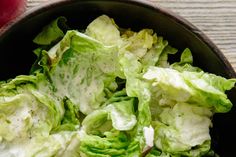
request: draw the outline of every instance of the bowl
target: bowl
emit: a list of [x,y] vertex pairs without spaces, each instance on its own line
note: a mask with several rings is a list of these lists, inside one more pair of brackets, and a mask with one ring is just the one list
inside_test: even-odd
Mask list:
[[[138,30],[142,28],[150,28],[169,41],[170,45],[182,50],[187,47],[191,49],[194,57],[194,64],[198,66],[206,71],[229,78],[235,78],[236,74],[229,62],[222,53],[200,30],[178,15],[172,12],[154,5],[146,1],[138,0],[86,0],[61,0],[59,1],[51,2],[30,10],[11,24],[6,27],[3,32],[0,33],[0,50],[1,54],[0,63],[0,80],[11,78],[21,74],[28,74],[30,68],[37,57],[31,51],[37,46],[33,44],[32,39],[39,33],[43,26],[59,16],[63,16],[67,17],[69,25],[75,29],[84,29],[92,20],[100,15],[105,14],[115,19],[116,23],[123,28],[131,28],[134,30]],[[216,153],[222,156],[236,156],[235,144],[231,144],[236,141],[236,127],[235,123],[236,119],[236,110],[234,106],[230,112],[226,114],[216,114],[213,118],[213,123],[214,127],[211,131],[212,141],[212,146]],[[227,93],[231,101],[236,105],[236,90],[234,89]]]

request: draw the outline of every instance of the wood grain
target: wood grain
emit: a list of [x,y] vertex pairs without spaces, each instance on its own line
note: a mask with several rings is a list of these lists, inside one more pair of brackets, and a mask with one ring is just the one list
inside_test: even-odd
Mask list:
[[[187,19],[201,30],[217,45],[228,59],[236,71],[236,0],[149,0],[150,2],[155,4],[155,5],[163,7],[171,10],[177,13]],[[39,5],[42,3],[49,1],[50,0],[28,0],[28,6],[27,4],[28,9]]]
[[150,0],[151,2],[168,9],[172,10],[191,22],[206,34],[221,50],[228,59],[236,71],[236,0],[178,0]]

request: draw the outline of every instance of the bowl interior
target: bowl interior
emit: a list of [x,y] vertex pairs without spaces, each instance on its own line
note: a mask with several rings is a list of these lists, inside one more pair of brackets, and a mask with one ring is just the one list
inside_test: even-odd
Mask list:
[[[19,21],[8,28],[0,37],[0,51],[1,55],[0,60],[0,80],[11,78],[21,74],[28,74],[30,68],[37,57],[31,52],[37,46],[33,44],[32,40],[44,25],[59,16],[65,16],[68,20],[68,25],[75,29],[81,30],[85,28],[92,20],[100,15],[105,14],[113,18],[119,27],[130,28],[137,30],[144,28],[150,28],[169,41],[170,45],[174,46],[180,51],[187,47],[191,49],[194,57],[194,64],[207,71],[229,78],[236,76],[233,69],[223,55],[199,30],[183,19],[178,16],[164,10],[144,3],[144,2],[120,0],[108,1],[110,0],[99,0],[101,1],[92,0],[82,1],[64,0],[64,1],[53,3],[32,11],[24,15]],[[211,131],[212,137],[212,144],[217,153],[222,156],[236,156],[236,152],[232,143],[234,141],[236,141],[236,125],[234,125],[236,120],[235,107],[227,114],[219,114],[214,116],[214,127]],[[232,96],[236,94],[236,90],[234,89],[229,92],[229,97],[234,104],[236,104],[236,99]]]

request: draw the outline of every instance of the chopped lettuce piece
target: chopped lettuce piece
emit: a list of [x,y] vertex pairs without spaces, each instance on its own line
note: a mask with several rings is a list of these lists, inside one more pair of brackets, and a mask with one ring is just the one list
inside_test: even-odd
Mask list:
[[83,129],[86,133],[87,134],[98,135],[102,136],[105,131],[110,131],[112,128],[112,123],[108,116],[108,111],[104,110],[95,110],[95,111],[86,116],[82,123],[82,131]]
[[101,42],[105,45],[117,45],[121,44],[122,40],[121,39],[120,33],[118,29],[118,27],[115,23],[114,20],[105,15],[101,15],[103,16],[100,16],[90,23],[87,27],[85,33],[86,34],[91,37],[92,37],[97,40]]
[[171,153],[175,154],[179,154],[187,152],[193,149],[196,154],[191,156],[198,156],[201,151],[197,151],[196,147],[201,148],[201,145],[207,142],[208,144],[208,150],[205,151],[208,152],[210,148],[210,142],[209,127],[211,126],[211,122],[210,117],[212,116],[212,112],[206,108],[196,106],[192,104],[179,103],[173,106],[175,107],[167,106],[163,106],[162,111],[158,117],[158,120],[153,122],[155,130],[155,145],[162,151]]
[[104,108],[99,110],[96,110],[90,114],[83,120],[82,124],[84,129],[86,133],[91,134],[102,134],[103,132],[111,130],[113,128],[117,130],[124,131],[133,129],[133,128],[136,124],[136,117],[134,114],[134,99],[131,99],[122,101],[116,102],[114,102],[110,104]]
[[52,156],[61,157],[66,154],[66,156],[71,157],[79,156],[79,152],[75,151],[80,149],[79,148],[79,140],[78,133],[76,132],[71,132],[65,131],[67,132],[61,132],[56,134],[52,134],[47,136],[33,136],[32,138],[28,139],[15,139],[12,143],[8,143],[5,141],[2,142],[0,148],[1,154],[0,152],[0,157],[31,157],[35,156],[50,157]]
[[151,66],[155,66],[159,60],[161,55],[162,54],[164,49],[168,44],[168,42],[161,37],[157,37],[157,43],[154,44],[143,57],[141,60],[141,62],[143,65],[143,66],[147,67]]
[[224,92],[234,87],[235,79],[230,79],[228,80],[222,77],[202,72],[191,72],[187,71],[181,72],[168,68],[150,67],[143,77],[148,80],[152,81],[152,86],[156,88],[160,91],[162,95],[165,95],[168,99],[180,102],[196,103],[199,106],[203,106],[209,108],[213,111],[222,113],[227,112],[232,108],[232,104]]
[[130,99],[125,101],[115,102],[107,106],[106,109],[107,110],[110,112],[110,117],[112,121],[112,124],[115,129],[124,131],[126,130],[130,130],[136,125],[137,119],[136,121],[136,117],[134,114],[134,99]]
[[136,147],[130,148],[135,150],[132,152],[138,153],[142,153],[144,150],[146,146],[145,136],[143,127],[149,127],[151,123],[151,115],[149,105],[150,100],[151,96],[150,92],[148,88],[148,84],[141,79],[142,68],[142,64],[138,61],[138,57],[133,54],[134,53],[126,52],[122,58],[120,60],[121,66],[123,66],[124,72],[124,74],[126,78],[126,87],[127,95],[130,97],[136,97],[138,100],[138,107],[137,126],[133,132],[132,134],[134,138],[133,141]]
[[193,57],[191,52],[190,49],[186,48],[182,53],[181,55],[180,62],[176,62],[170,65],[170,67],[181,72],[183,71],[187,71],[198,72],[203,71],[198,67],[196,67],[192,66],[193,62]]
[[157,61],[156,66],[161,67],[168,68],[170,66],[168,60],[168,55],[171,54],[172,54],[172,55],[177,53],[178,50],[168,45],[164,48],[164,49],[159,58],[158,63]]
[[[0,156],[3,157],[7,156],[18,157],[47,156],[53,156],[62,151],[66,151],[67,145],[69,145],[71,140],[78,134],[69,128],[75,128],[75,126],[79,127],[79,122],[75,120],[75,118],[69,114],[69,108],[64,108],[61,99],[55,96],[49,82],[47,81],[45,76],[41,74],[37,74],[39,75],[19,76],[8,82],[1,84],[0,97],[0,114],[1,112],[0,120],[2,125],[0,127]],[[62,122],[67,128],[62,129],[66,132],[56,132],[56,128],[58,128]]]
[[1,116],[0,120],[2,125],[0,127],[0,137],[2,140],[11,141],[17,138],[28,138],[35,135],[46,135],[56,126],[57,126],[63,113],[58,112],[61,110],[58,107],[56,102],[49,96],[45,94],[38,91],[37,84],[38,78],[34,76],[19,76],[8,83],[1,85],[0,104],[0,110]]
[[54,44],[59,41],[59,40],[63,38],[64,34],[65,35],[63,31],[69,28],[68,27],[66,24],[65,24],[67,20],[65,17],[58,17],[58,18],[51,22],[51,23],[44,27],[42,31],[34,38],[33,42],[39,45],[49,45]]
[[111,46],[106,46],[90,37],[76,31],[69,31],[62,40],[47,53],[51,61],[50,62],[51,64],[47,65],[47,69],[49,69],[48,74],[52,83],[55,87],[55,93],[60,97],[65,97],[69,98],[71,102],[77,106],[82,113],[88,114],[95,110],[100,108],[107,99],[105,89],[113,92],[116,88],[115,78],[121,75],[118,60],[118,52],[117,47]]
[[128,30],[127,34],[125,31],[124,34],[122,36],[124,41],[125,49],[130,52],[132,53],[140,59],[145,55],[146,55],[147,51],[153,47],[153,43],[154,45],[157,41],[157,37],[156,34],[153,34],[153,30],[149,29],[144,29],[138,32],[139,33],[133,32],[131,36],[129,36],[130,34]]
[[81,139],[80,146],[81,156],[98,157],[112,157],[119,156],[123,157],[128,156],[126,152],[129,144],[130,143],[128,137],[123,132],[115,131],[113,132],[105,132],[104,135],[106,136],[102,137],[101,137],[93,135],[88,135],[83,132],[79,133],[81,134]]

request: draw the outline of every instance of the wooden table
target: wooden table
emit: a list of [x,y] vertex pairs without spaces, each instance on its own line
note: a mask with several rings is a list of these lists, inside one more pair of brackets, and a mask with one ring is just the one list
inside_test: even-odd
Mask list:
[[[232,65],[236,71],[236,0],[148,0],[155,4],[162,7],[167,8],[177,13],[187,19],[205,33],[222,51]],[[28,0],[27,8],[29,9],[33,7],[37,6],[50,0]]]

